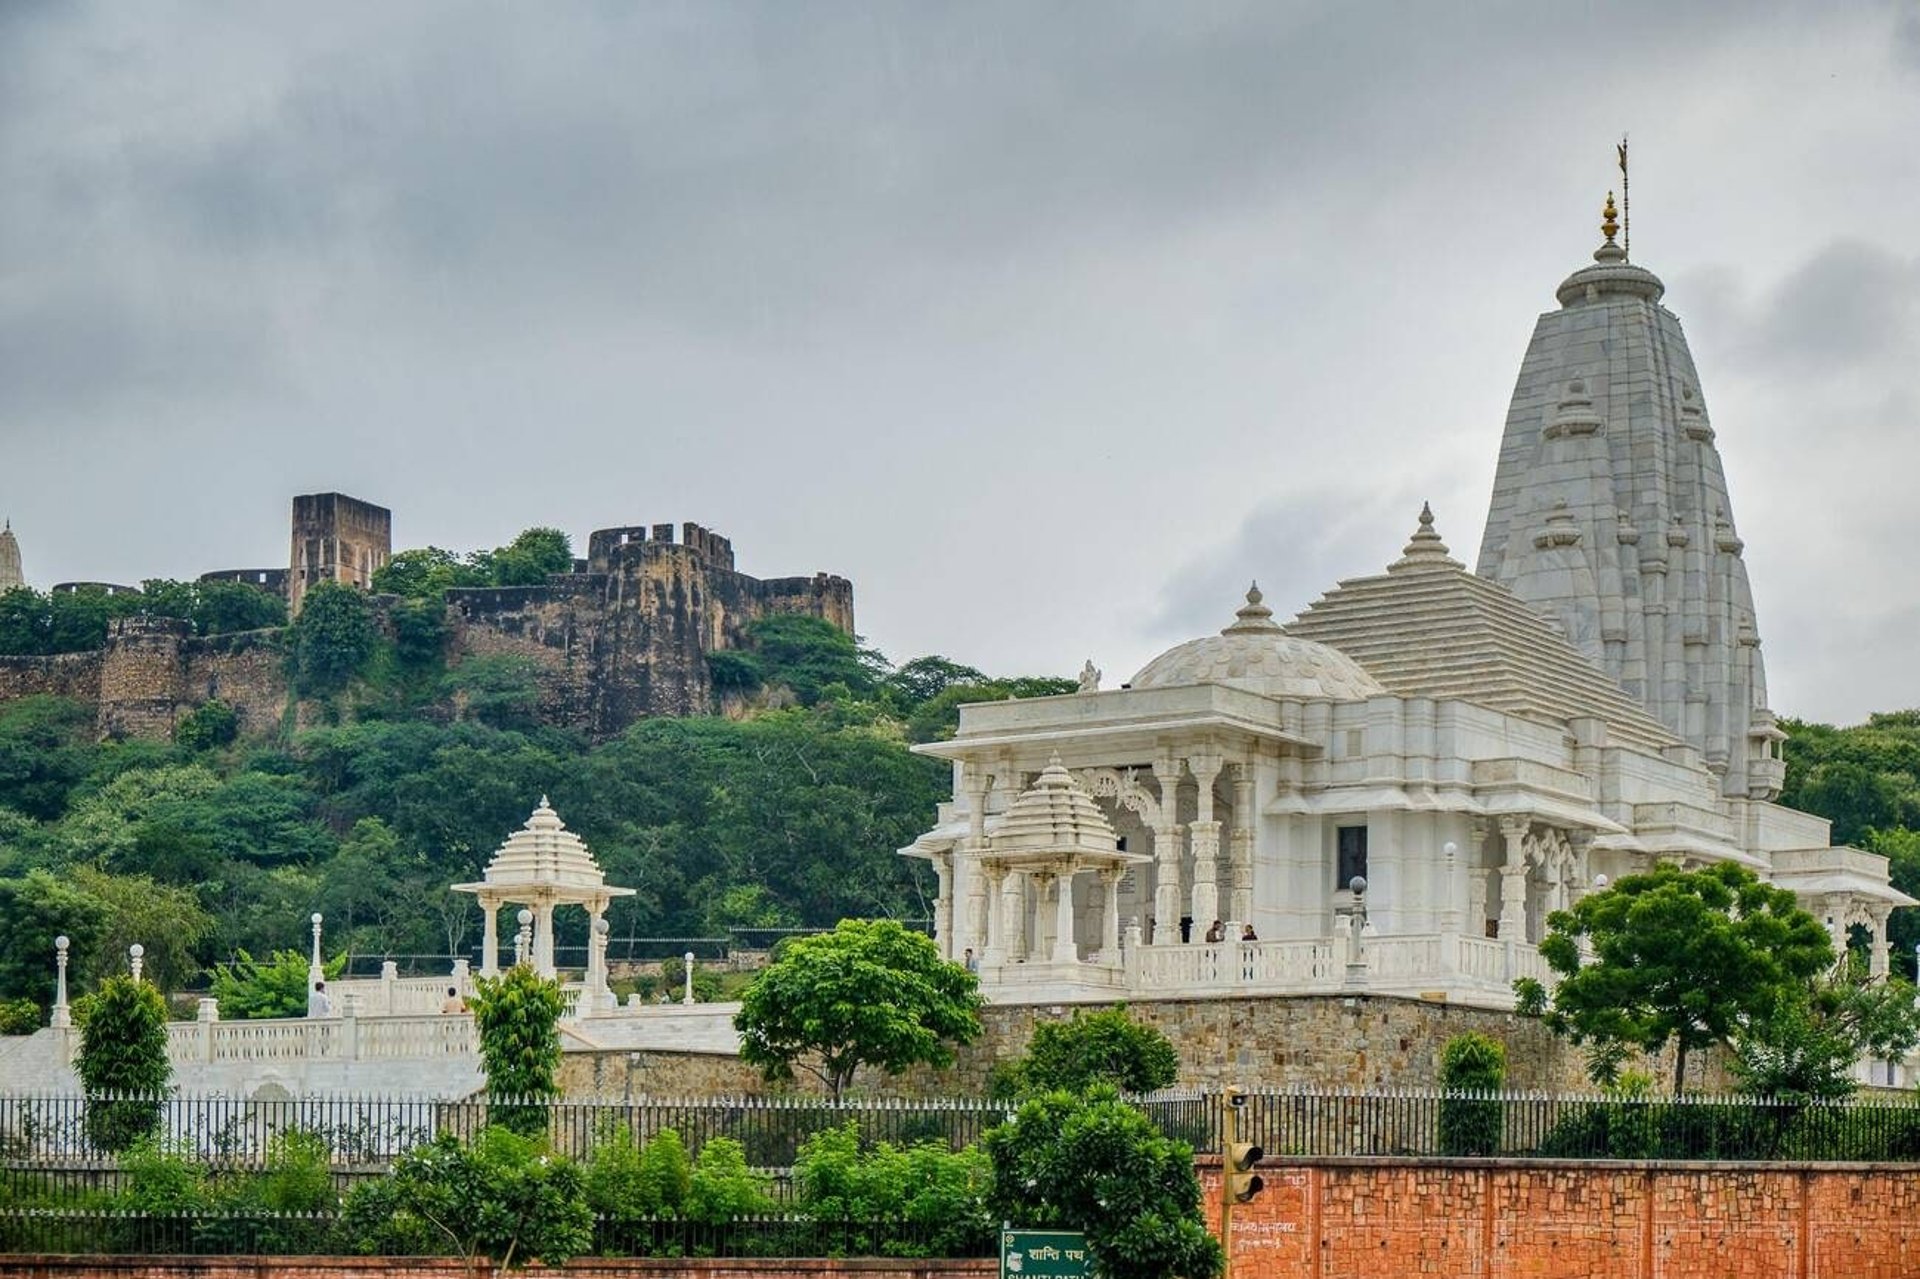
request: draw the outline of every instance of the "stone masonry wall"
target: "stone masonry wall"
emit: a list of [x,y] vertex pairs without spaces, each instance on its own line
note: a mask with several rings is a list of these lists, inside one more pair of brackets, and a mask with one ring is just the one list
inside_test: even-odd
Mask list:
[[0,656],[0,704],[27,697],[45,695],[96,703],[99,697],[102,655],[99,651],[51,656]]
[[[1233,1211],[1234,1279],[1370,1279],[1385,1275],[1442,1275],[1458,1279],[1886,1279],[1920,1274],[1920,1173],[1905,1166],[1677,1165],[1470,1160],[1451,1163],[1377,1159],[1263,1164],[1264,1192]],[[1201,1173],[1206,1203],[1217,1234],[1219,1186],[1217,1162]]]
[[574,1100],[611,1100],[646,1097],[679,1099],[760,1096],[776,1091],[763,1080],[759,1070],[728,1054],[682,1051],[571,1051],[564,1054],[557,1079],[564,1097]]
[[[1328,995],[1141,1001],[1127,1004],[1131,1016],[1164,1032],[1180,1054],[1179,1086],[1216,1088],[1228,1082],[1250,1087],[1310,1086],[1347,1088],[1426,1087],[1437,1083],[1440,1052],[1449,1038],[1471,1029],[1507,1044],[1509,1088],[1588,1091],[1582,1052],[1553,1037],[1537,1020],[1504,1012],[1399,997]],[[1074,1005],[993,1005],[983,1012],[983,1038],[960,1050],[953,1070],[916,1070],[902,1082],[913,1091],[941,1095],[978,1095],[994,1065],[1022,1054],[1037,1022],[1071,1018]],[[1241,1050],[1229,1061],[1229,1044]]]

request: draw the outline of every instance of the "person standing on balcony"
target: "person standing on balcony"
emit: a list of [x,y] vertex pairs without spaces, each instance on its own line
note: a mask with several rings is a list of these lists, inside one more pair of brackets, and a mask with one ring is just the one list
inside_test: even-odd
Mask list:
[[440,1010],[441,1014],[463,1014],[468,1011],[464,1001],[460,996],[456,987],[450,986],[447,990],[447,997],[443,1000]]
[[316,980],[308,997],[306,1014],[308,1018],[329,1018],[333,1015],[330,997],[326,994],[324,980]]

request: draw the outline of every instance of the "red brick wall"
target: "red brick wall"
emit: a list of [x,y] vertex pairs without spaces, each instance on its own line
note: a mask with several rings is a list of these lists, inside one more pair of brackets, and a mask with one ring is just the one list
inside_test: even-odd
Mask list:
[[[409,1258],[81,1257],[0,1256],[0,1279],[232,1279],[464,1279],[466,1273],[458,1260]],[[531,1279],[863,1279],[989,1279],[998,1273],[996,1261],[975,1261],[868,1259],[730,1260],[704,1259],[608,1259],[582,1258],[560,1268],[534,1266],[511,1273]],[[477,1274],[490,1274],[485,1266]]]
[[[1267,1189],[1251,1203],[1234,1208],[1235,1279],[1368,1279],[1434,1275],[1460,1279],[1904,1279],[1920,1275],[1920,1169],[1882,1166],[1670,1165],[1541,1163],[1492,1160],[1445,1165],[1408,1160],[1367,1160],[1261,1168]],[[1216,1222],[1219,1188],[1217,1168],[1205,1168],[1201,1175]]]

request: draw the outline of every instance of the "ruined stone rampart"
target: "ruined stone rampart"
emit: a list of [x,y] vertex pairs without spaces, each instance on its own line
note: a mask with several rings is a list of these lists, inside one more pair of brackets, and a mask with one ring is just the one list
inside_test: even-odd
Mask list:
[[[447,593],[448,661],[454,665],[476,658],[515,657],[531,662],[539,678],[540,719],[600,737],[615,734],[642,717],[708,714],[715,710],[707,652],[742,646],[751,622],[773,614],[807,614],[853,633],[852,584],[828,574],[762,580],[738,571],[730,540],[698,524],[659,524],[600,529],[589,535],[587,558],[536,586],[455,589]],[[102,651],[54,658],[0,658],[0,702],[44,692],[94,702],[102,735],[166,738],[184,714],[216,697],[236,707],[244,733],[267,732],[286,715],[290,696],[281,631],[195,638],[184,621],[130,616],[113,623]],[[334,493],[295,498],[291,569],[227,569],[204,574],[200,580],[238,582],[291,598],[296,607],[303,587],[321,579],[364,584],[387,555],[391,516],[383,509]],[[383,619],[393,597],[377,597]]]

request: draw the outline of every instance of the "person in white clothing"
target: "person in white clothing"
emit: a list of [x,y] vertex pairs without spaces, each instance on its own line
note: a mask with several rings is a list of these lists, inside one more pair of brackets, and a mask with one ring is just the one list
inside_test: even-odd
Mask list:
[[326,993],[324,981],[316,981],[308,997],[306,1014],[308,1018],[328,1018],[333,1015],[330,998]]

